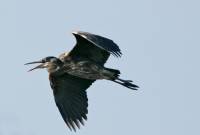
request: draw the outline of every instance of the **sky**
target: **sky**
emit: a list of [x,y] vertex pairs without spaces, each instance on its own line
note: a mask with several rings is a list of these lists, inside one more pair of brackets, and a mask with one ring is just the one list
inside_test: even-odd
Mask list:
[[[199,60],[200,56],[200,15],[199,0],[142,0],[138,1],[134,0],[86,0],[82,1],[74,0],[60,0],[56,1],[52,0],[0,0],[0,59],[1,63],[0,78],[1,85],[0,104],[0,135],[64,135],[68,134],[75,135],[119,135],[123,134],[136,135],[196,135],[200,134],[200,110],[199,106],[200,100],[200,87],[199,83],[200,77],[200,64]],[[89,108],[88,120],[83,128],[74,133],[67,128],[56,107],[48,79],[48,74],[44,69],[29,73],[26,71],[32,67],[24,66],[24,63],[40,59],[47,56],[58,56],[60,53],[71,50],[75,44],[75,39],[71,33],[77,30],[86,31],[107,37],[115,41],[121,49],[123,54],[122,58],[118,59],[111,56],[106,66],[121,70],[121,78],[128,79],[132,79],[134,83],[140,86],[139,91],[132,91],[121,86],[108,81],[97,81],[88,90]]]

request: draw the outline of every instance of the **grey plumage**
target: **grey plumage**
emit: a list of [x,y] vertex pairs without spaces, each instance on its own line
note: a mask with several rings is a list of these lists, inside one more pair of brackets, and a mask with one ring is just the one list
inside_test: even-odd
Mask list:
[[87,120],[88,106],[88,100],[86,91],[94,81],[104,79],[112,81],[133,90],[137,90],[138,86],[133,84],[131,80],[124,80],[119,78],[120,72],[119,70],[104,67],[104,65],[111,54],[117,57],[121,57],[122,53],[116,43],[109,39],[104,37],[86,32],[79,31],[73,33],[77,41],[75,46],[69,53],[65,53],[61,54],[58,58],[51,56],[52,57],[47,57],[39,61],[28,63],[26,64],[42,63],[29,71],[39,68],[46,68],[49,73],[49,77],[51,88],[52,88],[56,104],[62,116],[62,117],[69,129],[76,131],[76,127],[80,128],[80,125],[84,125],[84,120]]

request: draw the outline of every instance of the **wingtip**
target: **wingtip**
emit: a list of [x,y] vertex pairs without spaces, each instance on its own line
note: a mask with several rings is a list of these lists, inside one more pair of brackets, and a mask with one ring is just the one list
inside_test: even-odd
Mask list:
[[111,52],[112,55],[116,57],[119,57],[119,59],[122,55],[121,51],[116,51],[118,52]]

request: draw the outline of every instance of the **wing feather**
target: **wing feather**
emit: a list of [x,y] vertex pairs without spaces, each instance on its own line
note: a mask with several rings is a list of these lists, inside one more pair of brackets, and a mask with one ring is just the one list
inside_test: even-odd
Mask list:
[[73,32],[73,34],[75,37],[77,42],[75,46],[71,51],[70,53],[66,55],[64,54],[59,58],[62,60],[64,60],[70,57],[70,58],[74,59],[81,58],[86,58],[91,60],[103,66],[111,54],[117,57],[120,57],[122,54],[119,48],[116,43],[115,43],[111,40],[107,38],[97,35],[86,32],[83,32],[79,31],[77,32]]
[[79,31],[77,32],[73,32],[73,33],[75,36],[78,35],[92,43],[98,47],[108,52],[109,52],[118,57],[121,56],[121,52],[117,44],[115,43],[111,40],[107,38],[97,35],[86,32]]
[[80,125],[84,125],[84,121],[83,119],[87,120],[87,116],[88,111],[87,106],[88,108],[88,100],[86,92],[86,89],[95,81],[93,80],[89,80],[80,78],[66,74],[59,76],[52,76],[51,74],[49,78],[51,83],[50,83],[53,90],[55,101],[58,108],[61,114],[63,119],[70,130],[72,130],[76,131],[76,128],[80,128]]

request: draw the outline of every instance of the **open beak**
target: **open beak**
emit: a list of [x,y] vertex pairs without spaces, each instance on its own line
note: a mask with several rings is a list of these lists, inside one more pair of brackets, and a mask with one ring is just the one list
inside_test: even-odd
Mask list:
[[41,64],[29,70],[28,72],[32,71],[36,69],[45,68],[46,67],[44,62],[42,61],[36,61],[34,62],[26,63],[25,65],[35,64],[40,63],[41,63]]

